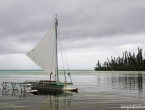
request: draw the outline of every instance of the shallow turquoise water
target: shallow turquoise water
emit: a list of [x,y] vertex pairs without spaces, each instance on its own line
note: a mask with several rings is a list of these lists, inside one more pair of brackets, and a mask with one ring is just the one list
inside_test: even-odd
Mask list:
[[[36,95],[28,93],[23,93],[10,90],[8,91],[4,91],[0,85],[0,109],[9,110],[121,110],[121,105],[127,105],[125,106],[134,105],[140,105],[145,106],[145,72],[137,72],[131,71],[127,72],[125,71],[121,72],[113,71],[108,72],[104,71],[99,72],[93,71],[71,71],[71,73],[74,85],[72,86],[79,88],[78,93],[72,92],[68,92],[64,94],[53,95],[51,94],[46,94]],[[2,84],[3,81],[7,82],[11,82],[13,81],[18,82],[22,82],[28,80],[34,80],[49,79],[49,75],[46,74],[42,71],[0,71],[0,83]],[[63,73],[64,72],[60,71],[60,76],[63,81],[64,77],[63,79]],[[135,110],[140,110],[140,108],[139,108]],[[126,110],[128,109],[122,108]]]

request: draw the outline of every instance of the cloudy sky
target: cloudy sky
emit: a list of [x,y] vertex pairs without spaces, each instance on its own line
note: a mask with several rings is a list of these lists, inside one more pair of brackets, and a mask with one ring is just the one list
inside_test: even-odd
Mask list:
[[[145,52],[145,0],[0,0],[0,69],[40,69],[37,65],[30,60],[25,54],[33,48],[42,38],[54,23],[55,14],[59,15],[58,16],[59,24],[59,35],[62,39],[63,45],[69,68],[70,69],[94,69],[98,60],[101,62],[107,61],[107,57],[115,56],[116,57],[122,54],[126,50],[137,53],[137,48],[139,47],[143,49],[143,52]],[[62,69],[62,65],[59,58],[59,69]]]

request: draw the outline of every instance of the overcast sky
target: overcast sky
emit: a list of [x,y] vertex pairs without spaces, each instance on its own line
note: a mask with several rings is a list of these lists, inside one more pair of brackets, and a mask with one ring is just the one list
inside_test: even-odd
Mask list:
[[[143,52],[145,52],[145,0],[0,0],[0,69],[40,69],[37,65],[30,60],[25,54],[29,51],[38,43],[51,27],[54,22],[55,14],[59,15],[58,16],[59,28],[59,35],[62,39],[63,45],[67,59],[69,69],[94,69],[98,60],[101,62],[105,61],[112,56],[116,57],[120,55],[122,56],[122,52],[127,51],[133,52],[137,53],[137,48],[139,47],[143,49]],[[62,65],[60,62],[61,60],[59,59],[59,69],[62,69]]]

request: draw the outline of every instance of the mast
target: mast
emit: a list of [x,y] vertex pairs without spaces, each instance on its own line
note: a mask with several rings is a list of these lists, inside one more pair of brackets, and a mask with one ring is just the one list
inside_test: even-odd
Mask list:
[[57,28],[58,24],[57,15],[56,13],[55,23],[55,27],[56,39],[56,73],[57,77],[56,78],[59,83],[59,81],[58,68],[58,58],[57,45],[57,38],[58,40],[57,35]]

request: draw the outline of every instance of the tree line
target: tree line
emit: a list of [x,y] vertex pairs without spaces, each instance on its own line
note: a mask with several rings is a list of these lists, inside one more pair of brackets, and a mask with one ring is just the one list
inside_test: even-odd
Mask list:
[[136,56],[135,53],[131,54],[131,52],[126,52],[128,51],[123,52],[123,56],[122,57],[118,56],[117,58],[111,56],[111,60],[109,60],[109,58],[106,59],[108,60],[104,62],[102,66],[100,62],[98,59],[98,63],[97,63],[95,68],[93,68],[97,71],[145,71],[145,59],[143,57],[142,52],[142,48],[141,50],[138,46],[138,52]]

